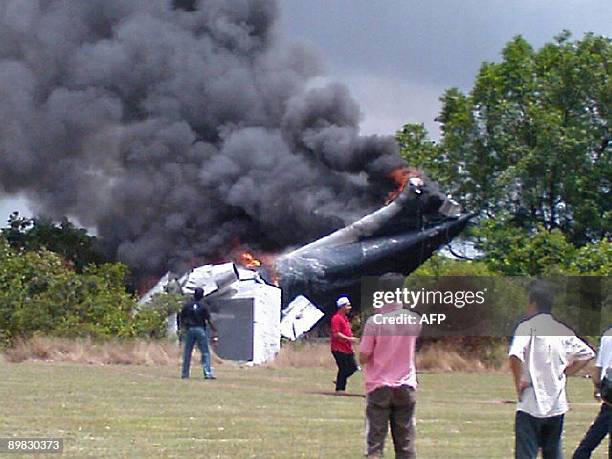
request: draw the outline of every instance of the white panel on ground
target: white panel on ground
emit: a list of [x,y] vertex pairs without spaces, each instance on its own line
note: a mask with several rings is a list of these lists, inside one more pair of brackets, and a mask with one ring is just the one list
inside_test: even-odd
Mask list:
[[286,309],[280,324],[280,332],[282,336],[291,340],[296,340],[313,327],[325,314],[305,297],[300,295],[290,303]]

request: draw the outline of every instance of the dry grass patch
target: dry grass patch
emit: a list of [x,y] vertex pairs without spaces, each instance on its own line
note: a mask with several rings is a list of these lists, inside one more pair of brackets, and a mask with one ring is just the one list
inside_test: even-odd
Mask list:
[[[88,338],[60,338],[36,336],[27,340],[19,340],[3,353],[6,361],[15,363],[30,360],[59,361],[92,364],[146,365],[155,366],[180,364],[182,357],[182,349],[178,343],[162,340],[157,341],[137,340],[113,340],[102,342],[96,342]],[[222,364],[227,362],[216,355],[211,345],[210,350],[214,364]],[[192,359],[197,358],[198,351],[194,351]]]
[[446,372],[475,372],[488,370],[486,365],[477,358],[463,356],[455,351],[445,349],[441,346],[434,346],[428,347],[417,354],[417,367],[418,371]]
[[124,341],[116,340],[98,343],[86,338],[82,339],[76,339],[41,337],[34,337],[27,340],[20,340],[13,346],[5,351],[5,359],[10,362],[21,362],[29,360],[62,361],[95,364],[176,365],[180,360],[180,349],[177,344],[163,341],[128,340]]
[[[417,371],[434,372],[476,372],[496,370],[505,367],[505,349],[501,350],[502,357],[491,360],[491,352],[487,353],[487,358],[481,358],[476,355],[465,355],[454,350],[444,343],[434,343],[426,346],[417,353]],[[276,359],[268,365],[275,368],[318,368],[335,369],[336,367],[327,341],[319,341],[315,342],[297,342],[284,344]],[[359,348],[355,347],[356,353]]]
[[[5,359],[10,362],[21,362],[29,360],[58,361],[93,364],[146,365],[150,366],[171,365],[179,365],[182,357],[182,349],[178,344],[163,340],[157,341],[133,340],[113,340],[105,342],[96,342],[86,338],[82,339],[38,337],[20,341],[5,351]],[[419,372],[479,372],[507,369],[506,347],[490,349],[486,352],[466,354],[456,351],[454,347],[444,343],[435,343],[424,346],[417,354],[417,368]],[[328,340],[284,343],[275,360],[265,365],[271,368],[318,368],[335,370],[336,366],[330,351]],[[218,357],[211,346],[214,364],[230,363]],[[192,358],[199,359],[199,353],[195,350]]]
[[275,368],[327,368],[332,369],[336,367],[329,347],[329,343],[319,342],[296,342],[294,343],[288,343],[283,345],[275,360],[269,363],[268,365]]

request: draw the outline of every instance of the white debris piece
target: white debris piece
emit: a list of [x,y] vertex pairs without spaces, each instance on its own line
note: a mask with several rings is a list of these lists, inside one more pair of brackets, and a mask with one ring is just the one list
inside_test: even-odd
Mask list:
[[158,282],[157,284],[142,296],[137,304],[141,306],[147,303],[152,299],[155,294],[162,293],[166,291],[165,289],[169,282],[170,278],[170,272],[167,272]]
[[297,339],[312,328],[325,314],[305,297],[300,294],[291,302],[285,310],[280,325],[280,332],[282,336],[293,341]]
[[184,294],[192,295],[195,288],[199,287],[204,290],[204,295],[219,294],[223,291],[231,287],[234,282],[238,280],[238,271],[234,263],[230,262],[224,264],[212,265],[205,265],[195,268],[181,278],[179,282],[183,287]]

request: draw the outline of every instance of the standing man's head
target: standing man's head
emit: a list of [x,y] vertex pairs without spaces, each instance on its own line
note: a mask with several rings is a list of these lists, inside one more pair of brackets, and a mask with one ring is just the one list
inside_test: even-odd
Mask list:
[[351,304],[350,299],[346,296],[340,296],[336,301],[336,305],[339,312],[345,315],[349,313],[351,309]]
[[554,295],[552,287],[549,283],[542,281],[535,281],[530,284],[528,295],[528,312],[530,316],[538,313],[550,313],[554,302]]
[[[376,285],[377,290],[381,292],[395,292],[399,289],[402,289],[405,283],[406,278],[403,274],[394,272],[389,272],[377,278]],[[403,303],[400,298],[395,297],[395,299],[389,302],[387,300],[383,305],[378,308],[378,312],[389,312],[403,307]]]
[[204,292],[202,288],[198,287],[194,289],[194,294],[193,294],[195,302],[196,301],[198,301],[202,299],[204,295]]

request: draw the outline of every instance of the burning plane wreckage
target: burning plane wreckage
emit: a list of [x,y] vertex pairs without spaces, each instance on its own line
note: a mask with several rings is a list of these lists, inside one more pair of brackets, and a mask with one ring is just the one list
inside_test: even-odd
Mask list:
[[[168,273],[141,299],[141,304],[147,304],[156,293],[170,292],[191,295],[196,287],[203,287],[220,335],[220,342],[217,352],[221,358],[249,361],[258,364],[272,359],[280,348],[281,335],[293,341],[310,329],[322,318],[337,294],[347,293],[357,300],[360,293],[360,281],[365,276],[378,276],[389,272],[410,273],[432,256],[435,250],[448,243],[464,229],[471,216],[462,213],[458,203],[431,188],[419,177],[406,178],[406,186],[384,206],[347,226],[297,249],[274,257],[266,256],[264,263],[248,252],[227,263],[195,267],[183,275]],[[168,320],[169,334],[176,333],[175,317]]]
[[[393,135],[363,135],[360,131],[361,109],[344,84],[315,80],[323,75],[320,57],[309,46],[283,41],[277,32],[281,9],[278,0],[170,1],[91,0],[80,2],[51,0],[36,2],[13,1],[10,8],[0,8],[4,47],[0,46],[0,196],[23,196],[34,213],[54,221],[69,215],[97,233],[99,248],[107,258],[129,265],[135,283],[141,286],[172,268],[152,292],[174,289],[188,296],[196,285],[204,285],[220,326],[220,356],[257,362],[269,359],[278,349],[281,333],[294,339],[320,317],[336,293],[343,292],[357,297],[360,277],[391,271],[409,273],[463,228],[467,219],[428,182],[409,170]],[[265,263],[253,270],[234,263],[194,267],[217,260],[229,261],[234,241],[280,254],[261,258]],[[411,183],[385,207],[366,216],[399,181]],[[310,242],[294,251],[284,250]]]

